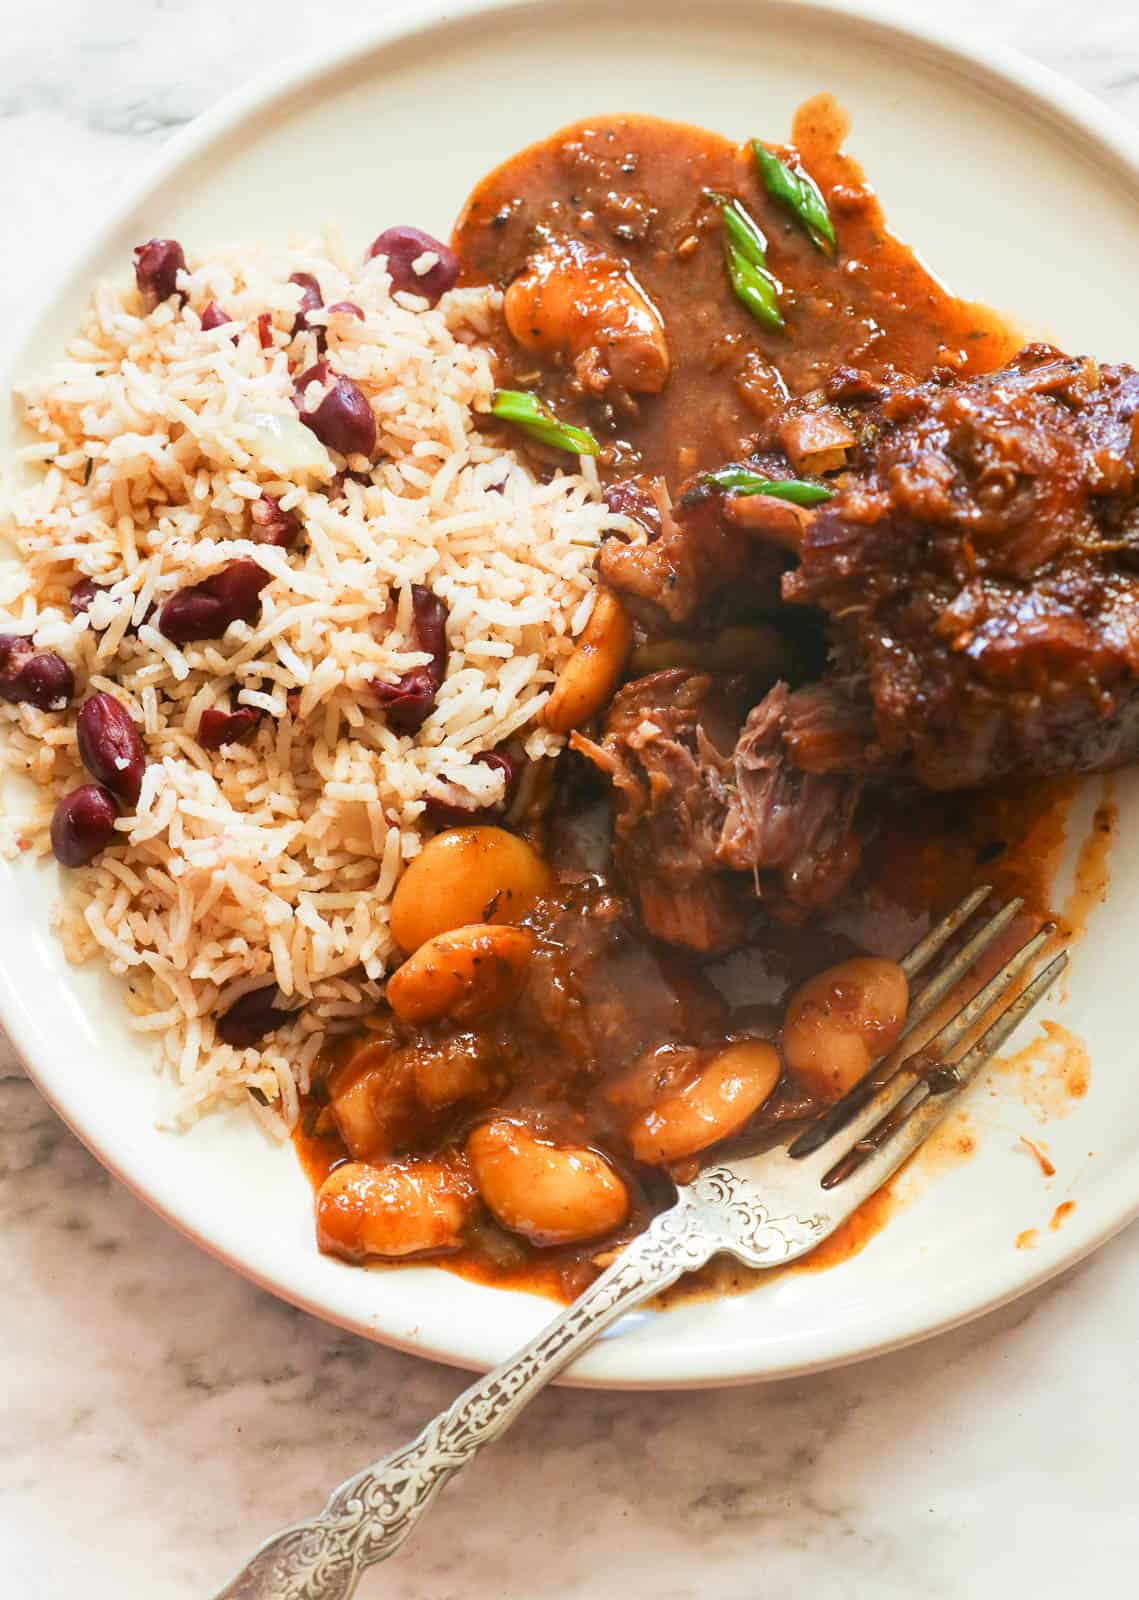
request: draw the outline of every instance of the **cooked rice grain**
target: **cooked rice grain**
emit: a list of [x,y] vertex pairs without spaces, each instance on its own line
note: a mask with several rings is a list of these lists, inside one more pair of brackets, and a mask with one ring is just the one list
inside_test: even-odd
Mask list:
[[[34,481],[10,487],[0,506],[0,528],[19,555],[0,564],[1,628],[25,631],[72,663],[80,693],[114,692],[143,728],[149,763],[136,813],[120,819],[121,842],[67,880],[55,920],[71,961],[99,955],[125,980],[131,1025],[160,1036],[182,1119],[253,1089],[290,1125],[322,1042],[376,1005],[391,950],[387,906],[404,865],[419,851],[425,799],[494,804],[503,777],[472,758],[514,736],[534,762],[553,756],[561,743],[536,721],[559,666],[590,613],[594,548],[612,519],[598,497],[596,474],[559,473],[546,483],[474,425],[493,393],[490,357],[480,341],[497,309],[492,291],[454,290],[435,310],[390,291],[382,261],[351,265],[331,238],[285,251],[226,249],[192,263],[185,311],[169,300],[145,316],[136,291],[101,282],[64,363],[21,392],[27,421],[40,441],[21,456]],[[300,290],[286,280],[298,270],[317,276],[326,302],[354,300],[366,319],[338,318],[328,332],[328,361],[367,393],[378,421],[378,463],[328,453],[294,418],[291,377],[318,359],[314,332],[290,336]],[[6,802],[6,847],[49,854],[49,818],[59,795],[85,779],[76,752],[74,715],[4,705],[3,761],[42,787],[29,807],[23,793]],[[270,574],[256,627],[235,622],[222,639],[175,646],[147,620],[155,604],[236,558],[254,556]],[[413,740],[388,728],[369,685],[425,663],[411,633],[411,584],[427,584],[449,605],[449,666],[434,712]],[[236,1050],[218,1041],[213,1021],[245,993],[274,981],[297,1016],[257,1049]],[[253,743],[206,753],[194,737],[203,710],[230,702],[265,711]],[[301,549],[281,550],[251,540],[250,506],[265,493],[302,518]],[[106,587],[85,616],[71,618],[68,592],[82,576]],[[234,321],[203,333],[196,310],[215,299]],[[255,319],[271,312],[272,348],[262,350]]]

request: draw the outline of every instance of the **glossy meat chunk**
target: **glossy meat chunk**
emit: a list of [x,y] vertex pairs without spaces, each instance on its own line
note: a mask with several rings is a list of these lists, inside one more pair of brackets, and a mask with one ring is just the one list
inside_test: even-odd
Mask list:
[[727,514],[724,498],[697,485],[671,505],[662,482],[653,484],[655,518],[634,517],[645,526],[645,537],[626,542],[611,537],[602,546],[597,563],[600,576],[650,629],[702,620],[713,598],[730,586],[745,582],[759,604],[765,597],[775,604],[784,562],[775,543],[754,538],[753,531]]
[[577,744],[611,780],[617,795],[613,851],[620,875],[636,899],[644,925],[654,936],[701,951],[729,948],[742,937],[744,921],[735,886],[721,868],[717,853],[728,804],[727,763],[706,732],[716,688],[711,677],[673,668],[629,684],[613,699],[601,747],[579,739]]
[[658,938],[699,951],[727,950],[743,938],[748,907],[757,894],[781,920],[795,920],[833,898],[855,873],[861,853],[853,821],[861,785],[845,768],[856,760],[868,736],[863,710],[823,688],[792,691],[778,683],[742,723],[732,716],[732,684],[673,668],[627,685],[613,701],[601,746],[580,738],[575,743],[610,779],[615,789],[614,858],[648,930]]
[[900,774],[934,790],[973,787],[1009,778],[1087,771],[1118,765],[1139,754],[1139,373],[1033,346],[1008,367],[985,378],[930,383],[890,393],[872,415],[869,436],[850,484],[814,516],[802,539],[800,568],[783,580],[786,599],[827,611],[840,669],[872,713],[875,747],[850,766]]
[[860,847],[853,823],[861,785],[842,768],[848,758],[852,765],[861,759],[864,719],[826,688],[814,687],[792,693],[781,682],[752,710],[736,744],[731,761],[730,801],[716,857],[721,864],[752,873],[762,890],[761,874],[776,874],[779,897],[769,907],[785,918],[812,911],[832,900],[853,876],[859,862]]

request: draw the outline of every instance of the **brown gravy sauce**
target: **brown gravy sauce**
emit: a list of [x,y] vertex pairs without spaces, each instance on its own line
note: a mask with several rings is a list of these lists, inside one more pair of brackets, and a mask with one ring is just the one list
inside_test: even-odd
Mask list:
[[[794,120],[791,144],[828,199],[842,248],[838,263],[828,262],[761,186],[749,145],[697,127],[644,116],[599,117],[575,124],[509,158],[477,186],[458,219],[453,238],[468,283],[509,284],[544,233],[582,238],[624,258],[662,315],[674,362],[664,394],[637,398],[616,410],[584,393],[564,361],[540,357],[514,344],[504,329],[495,341],[503,387],[538,388],[565,419],[592,427],[607,448],[601,466],[619,475],[635,470],[663,473],[672,488],[687,474],[737,458],[771,408],[770,370],[793,396],[816,389],[841,364],[884,378],[897,371],[924,376],[939,362],[977,373],[1002,365],[1024,341],[992,310],[953,297],[890,229],[860,166],[842,147],[849,120],[831,96],[823,94],[803,105]],[[764,331],[736,299],[725,275],[719,219],[705,196],[707,189],[741,199],[768,237],[768,265],[782,284],[786,330]]]
[[[836,937],[860,948],[896,956],[922,936],[936,912],[958,900],[972,885],[990,881],[1001,898],[1022,894],[1026,908],[1007,936],[1006,952],[1047,919],[1053,886],[1065,848],[1066,821],[1079,784],[1068,779],[1016,789],[937,799],[930,807],[939,819],[915,814],[895,821],[870,848],[866,882],[790,952],[780,947],[785,936],[777,934],[771,951],[747,951],[753,993],[776,1004],[802,975],[834,958]],[[773,1273],[753,1271],[727,1259],[716,1260],[660,1297],[663,1306],[715,1295],[746,1292],[784,1272],[820,1271],[859,1255],[903,1205],[910,1204],[926,1181],[970,1158],[982,1133],[973,1113],[957,1110],[882,1192],[872,1197],[806,1260]],[[1005,1084],[1014,1079],[1016,1095],[1040,1122],[1065,1113],[1087,1090],[1090,1067],[1087,1051],[1077,1037],[1057,1022],[1045,1021],[1040,1037],[988,1070]],[[565,1299],[577,1281],[568,1251],[522,1252],[515,1263],[491,1260],[477,1244],[434,1263],[469,1280]],[[347,1153],[337,1140],[309,1137],[301,1127],[294,1138],[297,1151],[314,1188]],[[1095,822],[1077,857],[1087,868],[1087,881],[1102,885],[1108,836]],[[1069,908],[1079,892],[1080,866],[1065,912],[1074,932],[1084,926]],[[580,1288],[588,1281],[588,1251],[577,1252],[583,1266]]]
[[[991,310],[954,298],[890,230],[859,164],[842,148],[848,118],[825,94],[805,104],[795,116],[792,142],[829,201],[842,245],[839,265],[829,264],[761,190],[748,149],[704,130],[644,117],[597,118],[563,131],[512,157],[477,185],[453,234],[467,283],[507,283],[521,268],[541,228],[571,232],[622,253],[663,313],[675,364],[667,391],[614,416],[575,386],[566,369],[515,347],[503,328],[494,338],[502,385],[537,388],[565,418],[594,428],[605,445],[602,472],[661,471],[671,481],[739,455],[768,404],[754,374],[763,365],[794,395],[811,390],[840,362],[883,375],[900,370],[921,378],[940,362],[976,372],[1000,366],[1023,341]],[[856,950],[898,957],[975,884],[990,883],[999,897],[1022,896],[1025,905],[989,969],[1049,917],[1077,781],[1065,779],[974,794],[930,795],[881,821],[853,889],[811,930],[778,930],[722,962],[733,986],[774,1011],[801,979]],[[787,333],[767,334],[739,306],[726,281],[718,232],[702,222],[704,188],[723,190],[742,198],[768,234],[770,265],[785,286]],[[491,1255],[476,1238],[469,1247],[436,1263],[459,1276],[566,1300],[590,1280],[597,1247]],[[997,1068],[1005,1081],[1014,1080],[1041,1121],[1087,1091],[1088,1053],[1069,1031],[1049,1021],[1038,1039]],[[1109,779],[1059,919],[1058,937],[1077,938],[1104,895],[1116,812]],[[851,1258],[865,1248],[914,1190],[895,1181],[868,1202],[806,1261],[786,1270],[817,1271]],[[957,1111],[904,1171],[929,1175],[969,1157],[979,1136],[971,1114]],[[762,1277],[732,1262],[716,1262],[666,1295],[664,1302],[749,1289]],[[294,1143],[314,1187],[347,1154],[337,1138],[312,1137],[303,1118]],[[619,230],[652,210],[650,228],[629,240]],[[1031,1248],[1038,1230],[1026,1230],[1016,1245]]]

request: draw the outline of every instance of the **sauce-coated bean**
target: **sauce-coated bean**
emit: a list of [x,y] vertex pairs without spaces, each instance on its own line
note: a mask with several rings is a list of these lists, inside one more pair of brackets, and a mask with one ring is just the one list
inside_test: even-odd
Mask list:
[[603,589],[598,592],[592,613],[572,653],[565,663],[542,714],[543,720],[552,731],[565,734],[581,726],[606,705],[619,681],[632,645],[633,633],[631,621],[622,603],[610,591]]
[[784,1022],[782,1040],[786,1062],[814,1092],[829,1099],[837,1098],[868,1071],[873,1062],[893,1048],[902,1031],[908,1009],[908,987],[905,975],[895,962],[875,957],[857,957],[825,970],[803,984],[790,999]]
[[400,1020],[416,1024],[447,1017],[461,1024],[471,1023],[506,1007],[518,996],[524,986],[528,963],[535,945],[535,936],[526,929],[505,925],[473,924],[440,934],[422,943],[388,980],[387,1000]]
[[625,1184],[603,1157],[589,1148],[560,1146],[536,1137],[510,1120],[503,1118],[478,1126],[468,1137],[467,1150],[477,1187],[486,1205],[502,1225],[540,1245],[564,1244],[599,1237],[621,1226],[629,1212],[629,1197]]
[[463,1229],[475,1206],[472,1185],[459,1163],[421,1160],[370,1166],[350,1161],[333,1170],[322,1183],[317,1199],[317,1230],[320,1249],[357,1261],[369,1256],[391,1259],[450,1252],[461,1246]]
[[681,1160],[739,1132],[775,1089],[781,1070],[778,1054],[768,1042],[742,1039],[720,1050],[684,1089],[667,1097],[635,1121],[629,1132],[635,1158],[651,1165]]
[[397,944],[409,954],[435,935],[474,923],[504,923],[518,921],[553,884],[553,875],[539,854],[523,839],[498,827],[469,826],[436,834],[412,861],[396,888],[391,907],[391,932]]

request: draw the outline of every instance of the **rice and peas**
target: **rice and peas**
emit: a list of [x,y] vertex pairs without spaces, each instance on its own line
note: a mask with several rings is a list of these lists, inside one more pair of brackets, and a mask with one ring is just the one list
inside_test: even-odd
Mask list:
[[[248,1098],[269,1125],[291,1125],[322,1045],[378,1005],[390,957],[389,900],[403,869],[421,848],[433,804],[493,818],[512,764],[486,758],[506,745],[514,763],[547,761],[563,743],[538,720],[556,675],[593,607],[593,558],[603,531],[622,524],[604,506],[588,460],[547,480],[475,423],[493,397],[492,363],[483,338],[498,310],[494,290],[430,291],[437,257],[418,251],[409,293],[385,253],[357,262],[330,236],[283,251],[242,248],[160,263],[147,296],[135,285],[100,283],[64,362],[19,392],[23,415],[38,441],[16,453],[34,482],[9,485],[0,506],[0,530],[15,555],[0,564],[0,632],[18,654],[0,665],[4,764],[38,785],[5,798],[5,851],[50,855],[53,811],[92,775],[81,759],[75,719],[82,701],[112,695],[137,727],[145,757],[136,803],[111,808],[112,844],[63,877],[54,921],[72,962],[99,956],[123,979],[132,1027],[157,1037],[177,1088],[174,1114],[183,1119],[225,1101]],[[365,397],[376,427],[374,451],[344,456],[300,421],[293,396],[300,376],[299,404],[310,413],[341,377]],[[219,636],[182,641],[162,609],[179,590],[209,595],[219,573],[247,574],[256,561],[255,588]],[[60,695],[9,696],[29,651],[67,663],[74,686],[59,710]],[[271,1009],[272,1032],[251,1042],[224,1043],[218,1020],[243,1014]],[[415,624],[424,598],[446,622],[446,670]],[[438,670],[425,721],[399,708],[400,688]]]

